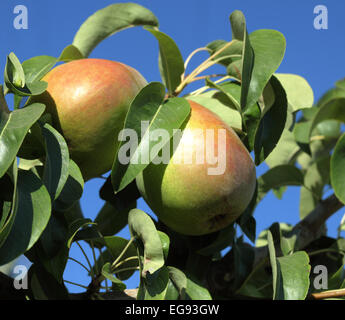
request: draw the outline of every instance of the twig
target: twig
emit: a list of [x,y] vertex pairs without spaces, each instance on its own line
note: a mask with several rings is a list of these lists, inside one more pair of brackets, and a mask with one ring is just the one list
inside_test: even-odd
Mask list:
[[[298,246],[297,250],[305,247],[320,236],[320,230],[326,220],[345,205],[337,199],[335,195],[330,195],[327,199],[320,201],[316,208],[308,214],[305,218],[295,225],[291,232],[286,236],[292,235],[297,235],[296,243]],[[268,255],[268,251],[267,246],[263,246],[255,249],[255,259],[254,266],[256,265],[264,258]]]
[[85,269],[89,274],[90,272],[90,270],[83,264],[79,261],[71,257],[68,257],[68,259],[75,262]]
[[316,293],[311,294],[311,296],[315,299],[323,299],[332,298],[341,297],[345,297],[345,289],[338,289],[336,290],[332,290]]
[[91,264],[90,259],[89,261],[88,257],[85,252],[81,245],[80,245],[78,241],[76,241],[77,244],[82,252],[82,253],[84,256],[88,264],[90,269],[90,273],[93,278],[94,275],[94,271]]

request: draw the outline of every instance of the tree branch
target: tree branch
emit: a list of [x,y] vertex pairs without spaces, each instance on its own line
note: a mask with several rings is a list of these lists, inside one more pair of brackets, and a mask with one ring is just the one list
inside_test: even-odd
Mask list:
[[[304,248],[309,244],[321,236],[322,228],[327,220],[331,216],[344,206],[344,204],[340,202],[334,194],[324,200],[320,201],[316,208],[309,213],[305,218],[295,225],[291,232],[287,235],[287,237],[296,235],[296,246],[295,250],[300,250]],[[234,293],[231,292],[231,285],[235,279],[233,277],[234,273],[234,264],[232,251],[230,251],[220,260],[214,262],[212,266],[208,281],[211,291],[218,293],[222,296],[230,296]],[[253,269],[269,257],[268,247],[266,246],[255,248],[246,243],[254,252],[254,259],[252,269]]]
[[[302,249],[320,236],[320,230],[329,217],[330,217],[345,205],[339,201],[334,194],[324,200],[320,201],[320,202],[313,211],[312,211],[302,220],[297,224],[296,224],[292,230],[287,236],[291,236],[296,235],[297,237],[296,242],[297,246],[296,250]],[[254,266],[256,266],[260,261],[268,256],[268,246],[264,246],[255,249],[255,255]]]

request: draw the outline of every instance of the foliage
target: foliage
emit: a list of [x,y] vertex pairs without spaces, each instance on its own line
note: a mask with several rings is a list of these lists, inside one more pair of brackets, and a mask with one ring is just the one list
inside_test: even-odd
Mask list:
[[[237,10],[230,15],[232,41],[216,40],[204,46],[210,57],[190,73],[186,74],[187,63],[200,49],[195,51],[184,61],[178,47],[172,38],[158,29],[158,20],[152,12],[136,3],[122,3],[109,6],[96,12],[84,22],[74,37],[73,44],[66,47],[58,58],[41,55],[20,63],[13,51],[8,55],[0,97],[0,265],[4,265],[24,254],[32,263],[29,273],[29,288],[26,293],[28,299],[67,299],[71,297],[64,284],[63,273],[67,264],[71,245],[82,241],[101,254],[89,267],[90,283],[85,289],[87,298],[101,299],[105,293],[126,292],[125,280],[138,270],[140,274],[140,283],[137,294],[138,299],[161,300],[168,299],[309,299],[317,290],[312,287],[311,267],[321,264],[329,266],[330,289],[345,288],[344,260],[345,248],[343,234],[345,222],[340,223],[338,239],[328,238],[322,231],[325,220],[345,204],[345,136],[340,127],[345,121],[345,91],[344,80],[340,81],[317,102],[307,81],[299,75],[276,73],[285,53],[285,38],[279,31],[262,29],[249,33],[243,13]],[[115,156],[111,174],[100,191],[100,197],[106,202],[94,222],[84,217],[79,204],[85,183],[77,165],[69,156],[68,146],[63,136],[52,126],[43,104],[22,102],[25,97],[37,95],[45,91],[47,86],[41,79],[56,64],[87,57],[102,40],[117,32],[132,26],[142,26],[157,39],[159,46],[159,68],[163,83],[151,82],[133,99],[123,127],[140,131],[140,120],[149,121],[149,127],[166,129],[170,136],[155,149],[155,156],[168,143],[175,129],[181,128],[190,111],[186,98],[196,101],[215,113],[234,129],[254,158],[256,166],[264,162],[270,167],[267,172],[257,178],[257,189],[249,206],[236,222],[223,230],[206,236],[190,237],[178,234],[135,207],[139,194],[133,179],[149,164],[131,163],[123,166]],[[301,223],[296,226],[275,223],[256,238],[255,208],[271,189],[280,199],[288,186],[300,186],[301,194],[300,211]],[[144,133],[135,151],[135,156],[143,158],[147,151],[149,135]],[[204,72],[216,64],[223,66],[225,73],[216,80]],[[193,92],[183,93],[188,84],[199,79],[205,79],[205,84]],[[128,223],[132,238],[125,239],[115,235]],[[14,105],[9,109],[4,96],[14,95]],[[252,246],[244,241],[244,235],[257,244]],[[309,218],[320,222],[308,225]],[[111,286],[102,287],[106,280],[111,282]],[[335,196],[326,198],[332,189]],[[221,251],[228,248],[229,252],[224,256]],[[315,237],[304,237],[308,232]]]

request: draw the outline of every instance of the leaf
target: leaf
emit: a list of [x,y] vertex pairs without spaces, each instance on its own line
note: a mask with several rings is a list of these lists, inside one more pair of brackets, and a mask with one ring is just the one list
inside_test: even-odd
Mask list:
[[272,87],[275,94],[275,99],[273,105],[266,112],[261,115],[261,119],[258,127],[255,134],[254,148],[255,158],[255,164],[258,165],[267,158],[269,154],[273,151],[277,144],[280,138],[285,127],[287,112],[287,104],[286,95],[284,90],[278,80],[274,77],[271,77],[270,83]]
[[81,229],[89,225],[95,224],[91,219],[87,218],[79,218],[71,223],[68,227],[68,236],[67,247],[70,248],[72,244],[73,240],[74,241],[77,234]]
[[185,274],[180,270],[174,267],[168,265],[169,277],[177,289],[180,297],[183,300],[185,297],[186,291],[188,283],[188,280]]
[[25,255],[32,263],[42,265],[46,271],[53,275],[58,282],[62,283],[63,279],[63,275],[68,259],[69,249],[67,246],[68,229],[63,216],[55,215],[53,214],[50,219],[48,224],[40,238],[30,250],[25,253]]
[[155,36],[159,43],[159,66],[161,77],[165,86],[166,86],[170,95],[172,95],[177,87],[181,81],[181,77],[184,72],[184,62],[180,51],[173,39],[164,33],[157,30],[151,27],[146,27],[145,29]]
[[66,181],[59,195],[53,204],[54,209],[58,211],[65,211],[71,209],[81,197],[83,193],[84,184],[84,180],[81,172],[77,164],[71,159],[69,159],[68,170],[68,176]]
[[141,278],[137,299],[138,300],[165,300],[167,294],[169,283],[169,273],[168,268],[165,266],[155,272],[156,274],[154,278],[155,279]]
[[279,289],[279,295],[275,296],[277,300],[304,300],[307,295],[309,287],[309,275],[310,271],[309,258],[306,252],[302,251],[298,251],[290,255],[282,257],[277,258],[277,263],[278,263],[281,274],[283,290]]
[[128,205],[128,207],[120,209],[115,207],[110,203],[106,202],[101,209],[98,214],[95,220],[94,220],[97,225],[98,229],[102,235],[106,236],[110,236],[116,234],[124,228],[127,224],[129,211],[136,207],[136,202],[133,202]]
[[109,175],[99,192],[100,198],[110,203],[118,210],[122,210],[128,208],[129,204],[135,202],[141,195],[138,189],[135,181],[133,181],[122,190],[115,194],[111,181],[111,177]]
[[111,265],[108,261],[108,263],[104,264],[101,272],[104,277],[108,279],[115,285],[117,290],[122,291],[126,289],[126,286],[122,281],[115,277],[111,269]]
[[[121,190],[134,180],[137,175],[156,157],[160,150],[170,139],[174,133],[174,129],[180,128],[190,112],[190,105],[184,98],[173,98],[169,99],[163,103],[165,93],[163,85],[154,81],[142,89],[132,102],[125,121],[124,129],[129,129],[123,131],[119,142],[111,176],[114,189],[117,192]],[[129,164],[127,154],[127,147],[123,142],[126,135],[130,137],[130,141],[126,144],[130,144],[131,153]],[[153,137],[155,133],[161,133],[164,129],[164,135],[160,135],[160,141],[159,143],[160,149],[151,141],[156,139]]]
[[336,120],[340,121],[344,123],[345,121],[345,114],[344,110],[345,102],[345,90],[331,90],[329,94],[320,99],[319,106],[310,126],[309,133],[309,137],[311,136],[314,130],[318,124],[326,120]]
[[24,71],[19,60],[13,52],[11,52],[7,57],[7,62],[6,62],[4,79],[7,87],[8,88],[14,91],[18,91],[17,87],[20,90],[25,87],[26,82],[25,81],[25,76]]
[[254,252],[253,248],[243,243],[242,238],[239,238],[232,246],[233,250],[234,260],[235,265],[234,269],[234,287],[237,288],[243,283],[250,273],[252,269],[254,261],[254,256],[255,252]]
[[273,300],[301,300],[305,299],[309,288],[309,275],[310,271],[309,258],[306,252],[302,251],[299,251],[287,256],[280,257],[276,257],[272,235],[270,231],[268,231],[267,236],[273,279]]
[[[230,45],[220,53],[215,56],[212,60],[216,60],[219,64],[226,66],[226,67],[235,61],[241,59],[242,52],[243,48],[243,42],[241,41],[236,41],[236,39],[233,39],[233,43]],[[206,48],[210,49],[210,55],[212,55],[218,51],[223,47],[228,44],[228,42],[224,40],[215,40],[208,44],[207,44]]]
[[110,5],[96,12],[87,19],[81,26],[75,36],[73,41],[73,45],[78,48],[84,57],[88,57],[93,49],[104,39],[124,29],[135,26],[145,25],[158,26],[158,20],[151,11],[138,4],[132,3],[119,3]]
[[47,74],[50,69],[57,63],[57,59],[55,57],[43,55],[41,56],[37,56],[24,61],[22,64],[25,73],[25,77],[28,82],[33,83],[31,82],[36,82],[42,79],[45,74]]
[[50,193],[52,200],[54,200],[58,198],[68,178],[69,174],[69,153],[67,144],[65,140],[61,134],[55,129],[47,123],[42,126],[42,134],[45,140],[46,156],[44,168],[43,179],[49,193]]
[[212,88],[216,89],[222,93],[224,98],[227,100],[225,104],[237,110],[241,115],[241,107],[239,103],[240,94],[241,90],[241,87],[236,84],[231,82],[229,83],[224,83],[219,85],[213,82],[208,78],[206,78],[206,85]]
[[90,239],[95,242],[93,243],[99,246],[100,242],[106,246],[106,250],[102,252],[102,256],[98,260],[98,265],[100,262],[105,263],[109,262],[109,263],[113,264],[115,260],[117,260],[120,255],[127,246],[127,250],[117,262],[116,265],[120,264],[113,272],[119,280],[125,280],[131,277],[135,270],[130,270],[117,273],[116,270],[127,268],[134,268],[138,266],[138,259],[129,260],[125,262],[126,259],[131,258],[137,257],[137,249],[133,243],[129,244],[129,240],[116,236],[106,236],[106,237],[95,239],[96,240]]
[[198,254],[208,256],[213,255],[228,247],[229,246],[231,246],[234,240],[235,234],[235,229],[233,224],[232,224],[227,227],[219,231],[219,232],[216,239],[211,243],[205,247],[197,251]]
[[73,45],[68,45],[70,46],[65,47],[57,60],[60,61],[68,62],[73,60],[82,59],[84,58],[83,54],[81,53],[77,47]]
[[63,283],[59,283],[56,279],[41,266],[33,264],[28,271],[28,275],[30,287],[34,300],[69,300],[68,292],[66,288]]
[[13,225],[9,234],[0,249],[0,265],[8,263],[30,249],[39,238],[47,225],[51,214],[51,205],[49,193],[42,182],[33,172],[29,171],[19,170],[18,174],[17,191],[17,200],[16,200]]
[[301,188],[300,209],[300,219],[302,219],[314,209],[319,201],[322,199],[324,186],[329,183],[330,165],[330,160],[329,156],[319,159],[309,166],[306,171],[304,177],[304,187]]
[[291,165],[281,165],[272,168],[258,178],[258,201],[260,201],[271,189],[287,185],[303,185],[304,179],[302,172],[297,168]]
[[47,87],[47,83],[43,81],[36,81],[30,82],[26,79],[24,70],[17,57],[12,53],[7,57],[7,62],[5,68],[5,72],[4,77],[6,86],[10,91],[16,95],[23,96],[28,96],[41,94],[45,91]]
[[[12,165],[8,171],[7,170],[7,175],[2,178],[3,181],[8,176],[12,183],[6,184],[6,189],[13,194],[11,199],[8,194],[8,199],[5,194],[5,200],[6,200],[10,200],[3,204],[3,210],[1,219],[0,230],[0,247],[2,246],[6,239],[9,234],[14,222],[16,213],[17,212],[18,202],[17,179],[18,181],[18,170],[17,161],[13,161]],[[13,188],[8,190],[8,187],[12,184]]]
[[272,274],[269,272],[267,264],[267,259],[263,259],[259,264],[255,266],[240,288],[235,293],[246,297],[250,297],[262,299],[268,299],[272,298],[273,293],[272,278]]
[[308,82],[302,77],[298,75],[292,74],[275,73],[274,75],[279,81],[282,85],[286,93],[287,99],[289,104],[292,108],[292,112],[295,112],[301,109],[312,108],[314,101],[314,96],[313,91]]
[[205,93],[196,95],[188,96],[188,100],[191,100],[203,106],[213,112],[217,115],[229,126],[236,130],[242,130],[242,121],[240,113],[229,107],[223,102],[222,94],[213,90]]
[[141,263],[141,277],[146,278],[147,274],[153,274],[164,265],[164,255],[161,241],[152,219],[144,212],[138,209],[132,209],[129,213],[128,221],[130,232],[132,237],[135,237],[142,242],[143,247],[139,246],[139,253],[142,258]]
[[279,295],[279,290],[281,290],[281,284],[280,282],[281,280],[279,267],[277,263],[275,249],[272,235],[270,231],[268,229],[267,234],[267,241],[268,245],[270,262],[272,270],[273,284],[273,300],[276,300]]
[[250,106],[258,100],[270,78],[277,69],[282,61],[285,53],[286,42],[284,36],[279,32],[275,30],[269,30],[264,29],[258,30],[250,34],[250,42],[254,52],[254,62],[246,106]]
[[279,165],[292,164],[295,158],[300,151],[300,148],[296,142],[294,138],[294,134],[290,131],[286,129],[284,129],[280,138],[276,146],[265,160],[266,164],[271,168]]
[[12,111],[10,114],[0,110],[0,177],[2,177],[9,167],[15,158],[18,151],[29,129],[40,117],[44,113],[45,105],[36,103],[28,106],[22,109]]
[[336,145],[333,153],[331,157],[330,170],[330,176],[331,184],[334,190],[334,192],[337,197],[341,202],[345,203],[345,173],[344,169],[345,163],[345,132],[339,139]]
[[[233,39],[242,41],[243,45],[242,53],[241,70],[241,82],[242,80],[241,89],[241,98],[240,103],[242,111],[246,109],[248,104],[248,98],[250,91],[250,85],[253,74],[253,69],[255,66],[255,53],[251,44],[251,41],[246,28],[246,23],[245,18],[242,12],[236,9],[230,16],[230,20],[232,31]],[[253,103],[257,101],[255,100]]]
[[162,247],[164,258],[166,261],[169,253],[170,240],[169,236],[165,233],[161,231],[157,230],[159,236],[161,241]]
[[198,281],[190,276],[191,275],[187,275],[187,279],[186,298],[188,300],[212,300],[212,297],[210,293],[206,287]]
[[95,221],[98,225],[99,231],[104,235],[112,235],[118,232],[127,225],[128,219],[128,214],[130,210],[136,207],[137,199],[141,197],[140,193],[136,185],[136,181],[133,181],[122,190],[114,195],[114,190],[111,181],[111,177],[109,176],[106,181],[101,188],[99,192],[100,198],[106,201],[103,207],[98,214]]

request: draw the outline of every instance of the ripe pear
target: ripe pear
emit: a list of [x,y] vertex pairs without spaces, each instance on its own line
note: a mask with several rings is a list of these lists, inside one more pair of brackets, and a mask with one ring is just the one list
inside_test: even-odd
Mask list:
[[[161,221],[176,232],[188,235],[202,235],[214,232],[224,228],[237,219],[246,208],[254,194],[256,183],[256,173],[254,164],[248,151],[233,129],[226,125],[218,116],[208,109],[190,100],[191,114],[187,120],[176,148],[171,140],[170,147],[173,153],[168,163],[155,164],[152,162],[137,176],[136,181],[139,191],[147,203]],[[224,160],[225,167],[217,173],[213,170],[218,166],[206,159],[211,153]],[[198,146],[204,146],[204,161],[197,161]],[[183,160],[187,150],[193,158],[192,162]],[[214,132],[214,139],[207,139],[207,132]],[[219,140],[221,133],[224,140]]]
[[73,61],[57,66],[44,76],[42,80],[48,82],[48,88],[43,94],[32,98],[33,102],[40,102],[46,104],[46,111],[52,114],[53,126],[59,130],[65,138],[68,145],[71,157],[79,166],[85,180],[100,176],[111,169],[115,153],[115,146],[119,132],[123,127],[126,114],[132,101],[136,95],[147,83],[141,74],[133,68],[122,63],[103,59],[95,59],[87,58]]

